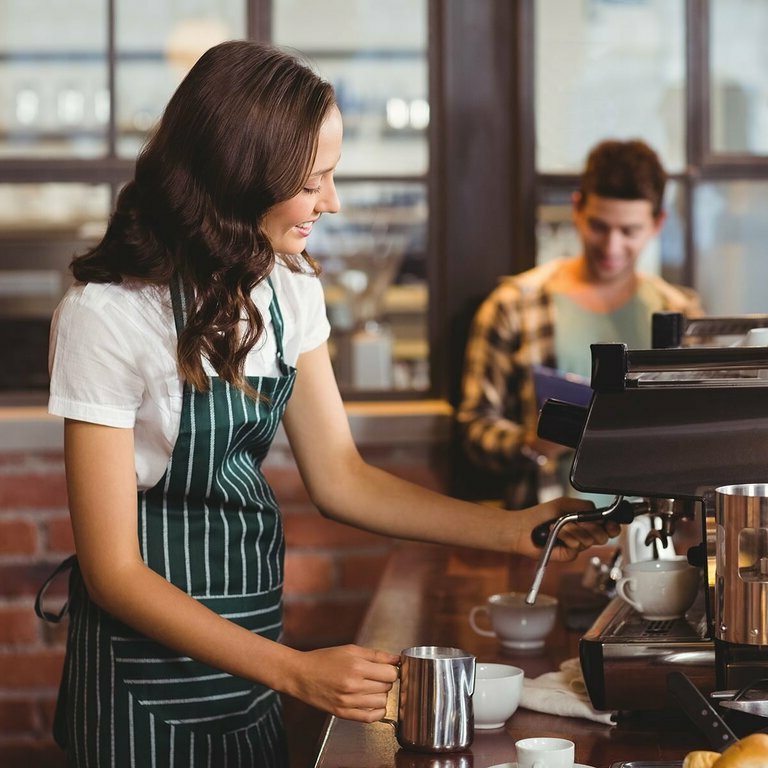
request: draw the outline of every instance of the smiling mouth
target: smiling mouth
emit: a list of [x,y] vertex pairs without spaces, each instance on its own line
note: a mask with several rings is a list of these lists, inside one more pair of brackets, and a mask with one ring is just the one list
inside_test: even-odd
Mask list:
[[295,226],[295,228],[302,236],[307,237],[310,233],[312,229],[314,222],[310,221],[308,222],[304,222]]

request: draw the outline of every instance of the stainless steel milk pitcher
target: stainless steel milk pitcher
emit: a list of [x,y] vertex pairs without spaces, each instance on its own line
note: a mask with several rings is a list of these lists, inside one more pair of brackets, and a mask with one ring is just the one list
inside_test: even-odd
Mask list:
[[406,749],[427,752],[450,752],[468,747],[472,742],[474,727],[472,703],[475,675],[475,657],[459,649],[435,646],[423,646],[404,649],[401,654],[399,703],[397,721],[388,720],[395,727],[399,744]]

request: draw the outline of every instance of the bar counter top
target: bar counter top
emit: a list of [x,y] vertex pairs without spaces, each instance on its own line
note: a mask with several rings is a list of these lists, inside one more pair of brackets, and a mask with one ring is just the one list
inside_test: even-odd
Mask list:
[[[405,542],[394,551],[357,638],[357,643],[398,653],[404,648],[422,645],[456,646],[475,655],[478,662],[501,662],[521,667],[529,678],[557,669],[563,660],[578,656],[579,631],[566,628],[561,609],[557,624],[542,650],[512,652],[502,650],[496,639],[478,636],[468,624],[469,610],[495,592],[511,590],[528,592],[537,563],[518,557]],[[681,761],[689,750],[707,748],[702,737],[680,710],[624,714],[615,726],[580,718],[561,717],[519,708],[501,729],[475,732],[473,744],[464,752],[445,754],[422,754],[400,749],[392,725],[385,723],[362,724],[329,717],[314,768],[485,768],[515,761],[514,741],[531,736],[557,736],[569,738],[576,743],[576,763],[599,768],[609,768],[614,763],[625,761]],[[594,549],[581,554],[573,564],[550,563],[540,593],[555,595],[567,580],[578,579]],[[393,692],[389,700],[388,717],[394,716],[396,698]]]

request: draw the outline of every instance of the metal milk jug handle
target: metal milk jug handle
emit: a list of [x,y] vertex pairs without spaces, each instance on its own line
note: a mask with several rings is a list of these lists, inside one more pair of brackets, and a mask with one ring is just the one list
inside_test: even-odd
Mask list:
[[472,655],[455,647],[421,646],[404,649],[401,654],[397,720],[386,718],[382,720],[395,728],[398,743],[405,749],[424,752],[450,752],[464,749],[472,743],[474,728],[472,697],[474,687],[476,658]]

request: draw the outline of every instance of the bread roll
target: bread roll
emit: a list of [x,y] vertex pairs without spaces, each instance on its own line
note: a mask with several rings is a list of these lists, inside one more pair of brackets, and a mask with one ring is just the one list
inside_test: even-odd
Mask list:
[[711,768],[766,768],[768,764],[768,735],[763,733],[755,733],[744,737],[727,748],[711,766]]
[[717,760],[721,757],[721,753],[717,752],[701,750],[697,750],[687,754],[683,762],[682,768],[712,768]]

